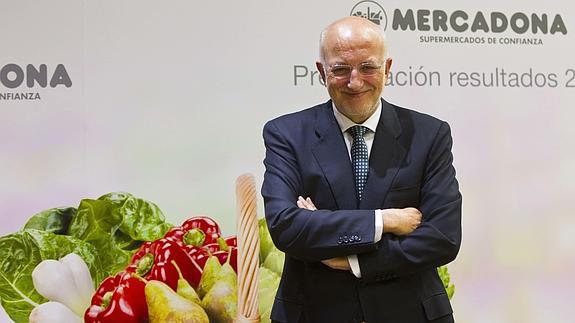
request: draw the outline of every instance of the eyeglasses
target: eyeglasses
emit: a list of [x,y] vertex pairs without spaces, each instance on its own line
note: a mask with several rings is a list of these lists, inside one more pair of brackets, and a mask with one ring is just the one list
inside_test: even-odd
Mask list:
[[[330,67],[328,71],[333,77],[340,79],[349,78],[353,70],[353,67],[349,65],[341,65],[337,64]],[[361,63],[356,69],[360,75],[365,76],[373,76],[377,74],[381,69],[383,65],[378,65],[371,63]]]

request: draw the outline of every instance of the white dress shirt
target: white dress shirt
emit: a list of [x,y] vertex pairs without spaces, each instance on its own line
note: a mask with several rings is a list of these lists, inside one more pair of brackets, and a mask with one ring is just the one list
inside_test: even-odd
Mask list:
[[[382,108],[381,101],[378,101],[378,105],[374,113],[363,123],[361,125],[369,129],[364,135],[364,139],[368,150],[368,158],[369,158],[375,135],[381,114]],[[347,148],[350,159],[351,161],[351,148],[353,141],[351,134],[347,130],[353,126],[358,125],[341,113],[332,102],[332,108],[337,122],[343,135]],[[383,232],[383,222],[381,212],[379,209],[374,211],[375,223],[375,228],[374,243],[377,243],[381,239]],[[361,273],[357,255],[349,255],[348,259],[352,272],[357,278],[361,278]]]

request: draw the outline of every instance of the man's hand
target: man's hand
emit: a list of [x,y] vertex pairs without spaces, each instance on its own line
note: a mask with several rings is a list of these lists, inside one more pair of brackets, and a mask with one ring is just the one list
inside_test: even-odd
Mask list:
[[348,257],[335,257],[337,258],[333,258],[320,261],[327,266],[333,269],[348,271],[352,270],[351,269],[348,259]]
[[312,211],[314,211],[318,209],[316,207],[310,198],[308,197],[304,199],[303,197],[299,196],[298,195],[298,199],[296,203],[299,208],[306,209]]
[[422,216],[421,212],[417,208],[407,207],[409,208],[397,209],[383,209],[382,212],[383,222],[384,226],[383,231],[387,233],[392,233],[396,235],[404,235],[408,234],[412,232],[420,225]]
[[[351,269],[349,262],[347,257],[337,257],[329,259],[323,260],[322,259],[322,263],[329,267],[333,269],[340,270],[350,271]],[[306,209],[312,211],[318,210],[317,209],[312,200],[308,197],[304,199],[303,197],[299,196],[296,203],[299,208]]]

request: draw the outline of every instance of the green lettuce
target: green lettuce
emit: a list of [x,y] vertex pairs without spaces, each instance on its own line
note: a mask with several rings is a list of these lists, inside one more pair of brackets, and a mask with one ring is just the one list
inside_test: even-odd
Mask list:
[[134,253],[139,247],[143,241],[152,241],[162,238],[171,227],[166,221],[161,211],[155,204],[135,197],[128,193],[117,192],[107,194],[96,200],[86,199],[81,201],[76,215],[71,222],[68,230],[68,234],[79,239],[90,243],[95,246],[99,256],[106,265],[104,269],[105,275],[113,275],[125,268]]
[[54,208],[47,210],[41,212],[31,217],[27,222],[24,227],[24,229],[34,229],[48,232],[52,232],[58,234],[67,234],[68,227],[71,221],[76,214],[77,209],[72,207],[68,207],[64,208]]
[[446,265],[440,267],[438,267],[437,270],[449,298],[450,299],[452,298],[455,290],[455,286],[450,281],[450,275],[449,273]]
[[76,253],[86,262],[94,279],[99,280],[103,279],[102,272],[103,265],[97,254],[94,246],[88,243],[72,237],[33,229],[26,229],[0,238],[0,302],[7,313],[16,323],[27,322],[31,311],[35,306],[48,301],[34,290],[31,273],[40,262],[47,259],[59,259],[70,253]]
[[165,218],[161,210],[154,203],[135,197],[128,193],[120,192],[113,192],[102,196],[97,200],[107,201],[113,205],[113,218],[121,220],[119,230],[128,236],[132,239],[138,241],[152,241],[161,238],[173,225],[165,222]]
[[[129,261],[132,255],[135,250],[128,248],[123,250],[123,247],[130,246],[130,242],[117,238],[115,234],[118,230],[121,219],[115,218],[113,210],[113,205],[105,201],[83,199],[81,202],[76,215],[70,225],[69,230],[69,234],[73,237],[89,243],[95,247],[99,257],[104,264],[103,273],[104,277],[115,274],[123,269]],[[97,285],[101,280],[96,280]]]

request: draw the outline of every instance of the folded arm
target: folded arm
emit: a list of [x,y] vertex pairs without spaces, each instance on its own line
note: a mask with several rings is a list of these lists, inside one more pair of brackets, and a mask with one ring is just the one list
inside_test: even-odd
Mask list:
[[[381,212],[376,212],[374,216],[382,216],[383,232],[398,235],[404,235],[413,232],[421,222],[421,213],[417,209],[409,207],[410,208],[398,209],[392,209],[378,210]],[[331,268],[339,270],[352,271],[352,260],[357,263],[357,255],[351,255],[346,257],[338,257],[322,260],[322,263]],[[296,205],[300,208],[312,211],[318,210],[310,197],[304,198],[299,196]],[[357,277],[361,276],[360,268],[355,268],[353,272]]]

